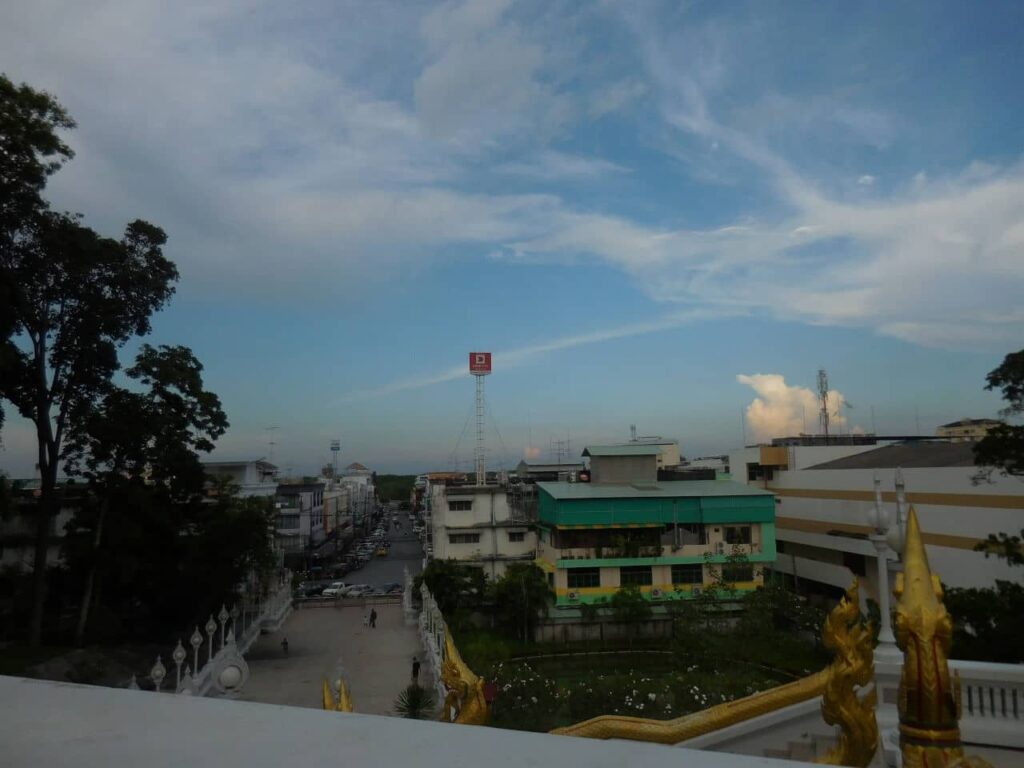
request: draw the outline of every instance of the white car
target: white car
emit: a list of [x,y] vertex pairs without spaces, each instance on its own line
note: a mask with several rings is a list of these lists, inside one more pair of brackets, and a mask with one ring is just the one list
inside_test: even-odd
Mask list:
[[337,581],[332,583],[322,591],[322,595],[326,597],[337,597],[346,594],[349,587],[345,582]]
[[374,588],[366,584],[359,584],[357,585],[353,585],[349,587],[345,594],[346,597],[360,597],[368,595],[374,592]]

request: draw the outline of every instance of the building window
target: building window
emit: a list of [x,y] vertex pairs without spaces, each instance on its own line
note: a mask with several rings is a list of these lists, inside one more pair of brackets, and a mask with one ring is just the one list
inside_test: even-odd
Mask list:
[[600,568],[574,568],[568,570],[567,576],[569,589],[574,589],[600,586]]
[[299,515],[278,515],[276,526],[279,529],[295,529],[299,528]]
[[525,532],[509,532],[508,537],[510,542],[525,542]]
[[620,584],[623,586],[648,586],[652,584],[652,568],[649,566],[620,567]]
[[472,500],[450,500],[448,503],[448,507],[449,511],[472,511]]
[[754,581],[754,569],[753,565],[747,564],[728,564],[722,566],[722,578],[727,583],[737,583]]
[[733,544],[750,544],[752,540],[751,535],[751,526],[725,526],[724,531],[724,535],[726,543]]
[[700,564],[685,564],[681,565],[672,565],[672,584],[679,585],[703,584],[703,566]]
[[466,533],[464,534],[449,534],[449,544],[472,544],[479,543],[480,539],[480,533]]

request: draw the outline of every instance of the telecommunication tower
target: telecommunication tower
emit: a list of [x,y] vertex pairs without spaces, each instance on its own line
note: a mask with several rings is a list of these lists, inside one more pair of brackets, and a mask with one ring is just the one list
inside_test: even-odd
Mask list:
[[340,439],[335,439],[331,441],[330,448],[332,456],[333,475],[333,479],[337,479],[338,475],[338,461],[341,445]]
[[827,371],[823,368],[818,370],[818,388],[819,400],[821,405],[820,414],[820,422],[826,445],[828,443],[829,435],[829,421],[828,396],[829,387]]
[[476,481],[476,485],[486,485],[486,478],[484,430],[485,403],[484,376],[491,374],[491,352],[470,352],[469,357],[469,372],[476,378],[476,444],[474,453]]

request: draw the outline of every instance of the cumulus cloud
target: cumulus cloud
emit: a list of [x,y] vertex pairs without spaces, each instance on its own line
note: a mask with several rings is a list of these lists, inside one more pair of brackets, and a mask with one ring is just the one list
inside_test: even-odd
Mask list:
[[[745,375],[741,374],[737,376],[737,382],[750,386],[757,395],[746,408],[746,424],[756,442],[767,442],[774,438],[809,433],[815,434],[820,432],[818,425],[820,405],[816,392],[806,387],[786,384],[785,377],[779,374],[761,374]],[[834,428],[837,432],[846,425],[846,418],[842,413],[845,402],[844,396],[838,390],[830,390],[827,395],[830,414],[830,430]]]
[[858,185],[865,186],[870,186],[874,184],[876,180],[875,176],[869,174],[865,174],[860,176],[857,180]]

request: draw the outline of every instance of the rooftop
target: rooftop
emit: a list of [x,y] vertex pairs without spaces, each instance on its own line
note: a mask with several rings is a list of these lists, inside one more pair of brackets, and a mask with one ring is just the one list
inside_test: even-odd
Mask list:
[[530,463],[523,461],[517,467],[524,467],[526,471],[535,472],[572,471],[584,469],[584,463]]
[[636,456],[659,455],[661,451],[657,444],[621,444],[619,445],[594,445],[585,447],[581,455],[591,457],[622,456]]
[[1003,422],[999,420],[987,418],[977,419],[964,418],[960,420],[941,425],[940,428],[947,428],[980,425],[993,425],[1002,424]]
[[972,444],[963,442],[933,442],[918,442],[890,445],[859,453],[812,466],[807,469],[877,469],[898,468],[970,467],[975,464]]
[[555,482],[541,482],[536,485],[554,498],[560,500],[589,499],[656,498],[755,496],[772,496],[771,492],[744,484],[727,480],[696,480],[692,481],[665,481],[630,484],[602,484]]

